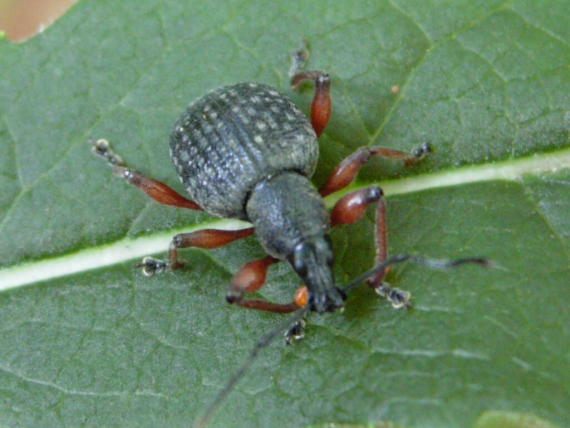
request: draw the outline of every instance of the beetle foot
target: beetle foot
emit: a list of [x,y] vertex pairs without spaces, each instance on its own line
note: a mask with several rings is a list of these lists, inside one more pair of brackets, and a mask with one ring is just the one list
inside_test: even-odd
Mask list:
[[[304,69],[306,63],[310,55],[307,45],[306,41],[303,41],[302,45],[298,49],[291,53],[291,65],[288,73],[290,79],[303,69]],[[292,85],[294,89],[298,89],[298,84],[296,85]]]
[[243,297],[244,292],[238,289],[231,288],[227,291],[226,296],[226,301],[231,304],[233,304],[239,302]]
[[299,340],[303,338],[305,334],[305,328],[306,324],[304,320],[302,319],[293,324],[284,334],[286,344],[289,345],[295,340]]
[[398,309],[404,307],[410,307],[411,293],[407,291],[396,288],[391,287],[386,283],[382,283],[374,287],[375,292],[380,296],[387,299],[391,303],[394,308]]
[[106,160],[109,165],[113,167],[124,166],[125,164],[122,158],[113,151],[110,146],[109,142],[105,139],[100,139],[93,141],[94,140],[89,141],[92,147],[92,152],[96,155]]
[[426,142],[425,142],[420,145],[412,150],[412,155],[419,160],[423,159],[426,155],[432,152],[432,148],[430,144]]
[[144,257],[142,261],[134,266],[137,267],[141,267],[142,271],[145,276],[152,276],[156,274],[159,274],[165,271],[169,266],[167,262],[163,260],[150,257]]

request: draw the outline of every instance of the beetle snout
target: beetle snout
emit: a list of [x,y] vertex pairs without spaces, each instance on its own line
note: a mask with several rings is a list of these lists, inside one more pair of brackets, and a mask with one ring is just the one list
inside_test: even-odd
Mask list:
[[327,312],[332,312],[344,306],[344,303],[346,299],[346,293],[338,287],[334,286],[318,292],[312,293],[309,299],[310,310],[320,313]]

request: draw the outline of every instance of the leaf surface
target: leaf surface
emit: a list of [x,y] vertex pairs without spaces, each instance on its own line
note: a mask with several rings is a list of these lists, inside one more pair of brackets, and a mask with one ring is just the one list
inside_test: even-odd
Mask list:
[[[427,140],[436,151],[417,167],[404,169],[396,163],[374,159],[363,169],[355,186],[380,182],[388,192],[390,253],[410,252],[438,257],[486,256],[498,262],[497,270],[468,266],[453,271],[433,271],[417,265],[398,265],[388,276],[390,284],[413,292],[414,309],[398,312],[363,286],[350,296],[345,312],[309,317],[306,339],[289,348],[279,343],[266,350],[211,422],[216,426],[304,426],[329,422],[363,424],[390,421],[406,427],[471,427],[482,413],[491,410],[528,413],[567,427],[570,369],[568,312],[570,261],[570,32],[565,24],[570,16],[566,1],[406,2],[308,2],[302,6],[283,1],[228,1],[219,9],[200,1],[81,2],[44,33],[19,46],[0,40],[0,278],[20,271],[25,287],[0,287],[0,425],[14,426],[188,426],[206,406],[247,354],[256,339],[281,321],[279,315],[251,312],[224,304],[224,291],[233,273],[246,261],[264,254],[253,236],[216,251],[184,250],[189,269],[147,279],[132,267],[134,259],[113,265],[106,259],[118,243],[130,243],[134,255],[144,239],[217,224],[208,215],[160,206],[115,177],[89,150],[87,139],[106,137],[130,165],[181,190],[168,158],[167,139],[171,126],[187,103],[215,87],[239,81],[261,81],[287,92],[288,54],[305,38],[311,46],[310,67],[328,70],[333,77],[334,116],[321,141],[321,161],[314,180],[320,185],[337,162],[364,144],[409,150]],[[337,280],[342,284],[371,265],[373,212],[360,223],[333,230]],[[299,281],[286,264],[274,265],[261,296],[287,302]],[[41,263],[68,259],[89,252],[96,261],[60,278]],[[291,97],[306,110],[313,93],[309,87]],[[31,279],[42,268],[45,281]],[[440,185],[421,185],[439,176]],[[513,174],[502,176],[500,171],[512,167]]]

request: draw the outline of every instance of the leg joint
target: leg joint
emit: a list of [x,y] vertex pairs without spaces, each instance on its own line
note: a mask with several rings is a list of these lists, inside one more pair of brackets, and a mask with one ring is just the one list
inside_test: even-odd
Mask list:
[[384,193],[381,187],[376,185],[374,185],[366,188],[365,187],[366,194],[366,198],[368,202],[372,202],[380,200],[384,195]]
[[170,248],[175,249],[182,248],[184,244],[184,242],[185,234],[176,234],[172,239],[170,244]]
[[412,150],[412,155],[417,158],[420,159],[424,157],[427,154],[432,152],[432,148],[430,144],[426,142],[424,142],[419,146]]
[[243,292],[239,290],[231,288],[227,291],[226,295],[226,299],[227,303],[231,304],[235,304],[242,300],[243,296]]

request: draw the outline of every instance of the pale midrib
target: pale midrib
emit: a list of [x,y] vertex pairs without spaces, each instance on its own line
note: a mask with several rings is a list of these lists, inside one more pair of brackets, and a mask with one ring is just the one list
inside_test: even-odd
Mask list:
[[[242,229],[250,224],[241,221],[224,219],[219,219],[181,230],[171,230],[136,238],[126,238],[104,246],[94,247],[58,257],[23,264],[0,270],[0,292],[68,275],[104,267],[153,254],[165,252],[173,235],[179,232],[188,232],[205,228],[232,229]],[[520,159],[475,166],[462,167],[454,170],[421,175],[408,178],[382,182],[382,187],[387,195],[398,195],[445,187],[499,180],[517,181],[526,175],[554,172],[564,168],[570,168],[570,148],[546,154],[542,154]],[[327,198],[327,205],[331,206],[346,190]]]

